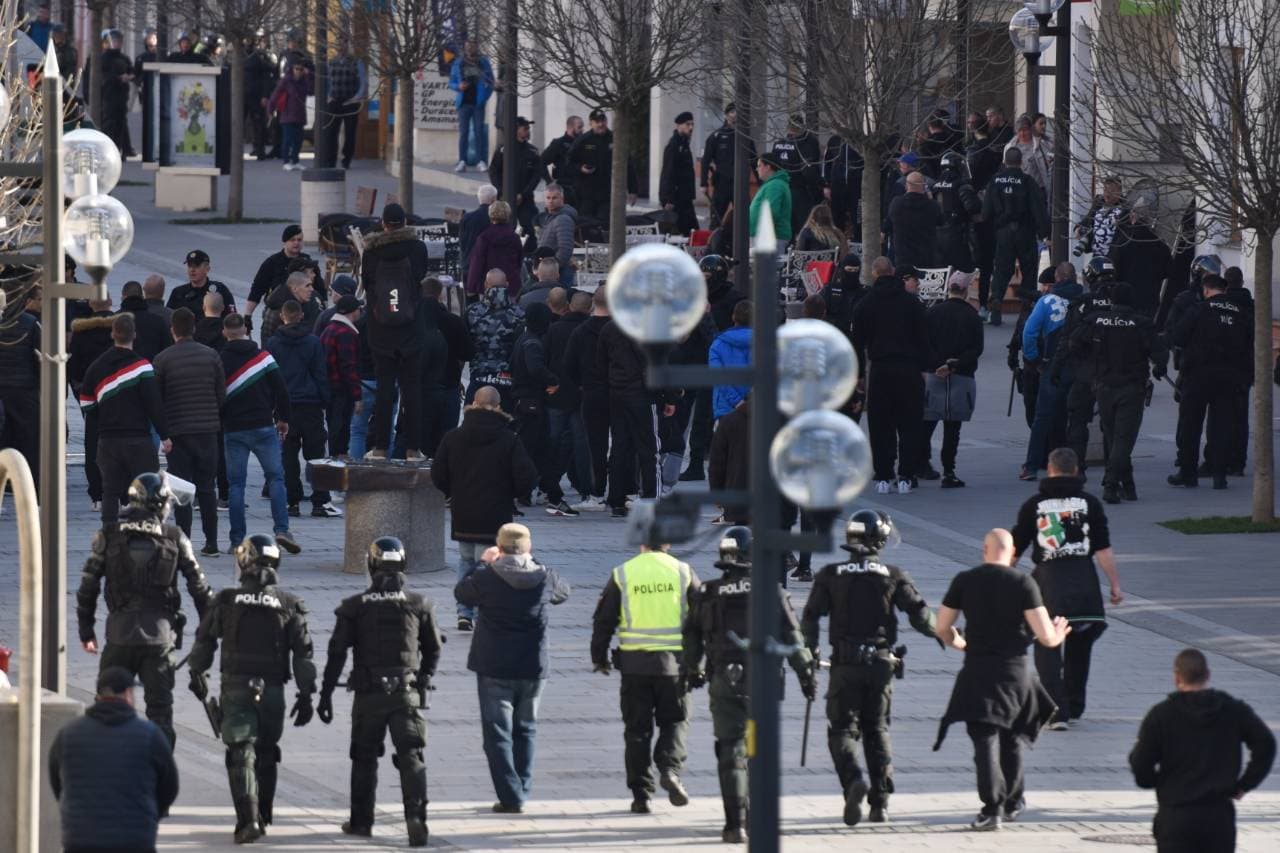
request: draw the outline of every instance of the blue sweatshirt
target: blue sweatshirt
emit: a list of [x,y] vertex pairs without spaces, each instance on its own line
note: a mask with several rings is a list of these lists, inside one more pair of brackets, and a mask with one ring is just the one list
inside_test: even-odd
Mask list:
[[1023,336],[1023,354],[1027,361],[1048,361],[1052,358],[1056,344],[1056,334],[1065,323],[1070,302],[1081,297],[1084,293],[1082,286],[1074,281],[1067,281],[1056,284],[1051,293],[1045,295],[1036,303],[1024,327]]

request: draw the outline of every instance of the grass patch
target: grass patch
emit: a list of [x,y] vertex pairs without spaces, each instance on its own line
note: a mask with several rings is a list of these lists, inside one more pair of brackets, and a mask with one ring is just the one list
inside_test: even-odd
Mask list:
[[1186,518],[1160,522],[1160,525],[1177,532],[1189,535],[1255,533],[1271,533],[1280,532],[1280,519],[1273,519],[1268,522],[1256,523],[1248,516],[1213,516],[1201,518]]
[[206,218],[178,218],[169,220],[169,224],[180,225],[247,225],[262,224],[291,223],[296,220],[270,217],[244,217],[237,221],[233,221],[225,217],[210,217]]

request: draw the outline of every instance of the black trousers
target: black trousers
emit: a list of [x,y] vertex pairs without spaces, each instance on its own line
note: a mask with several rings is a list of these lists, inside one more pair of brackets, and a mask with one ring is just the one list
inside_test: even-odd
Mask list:
[[[18,451],[27,462],[38,491],[39,483],[40,427],[41,420],[39,410],[39,389],[19,388],[0,388],[0,447],[11,447]],[[97,488],[98,497],[94,496],[94,477],[90,476],[90,499],[99,499],[101,491],[100,480]],[[88,436],[86,434],[86,465],[89,464]]]
[[[323,406],[318,404],[295,404],[291,406],[288,432],[284,439],[282,451],[288,505],[299,505],[304,495],[304,488],[301,477],[301,467],[298,456],[300,451],[304,460],[324,458],[327,436],[325,428],[325,411]],[[329,502],[330,492],[314,489],[311,496],[312,507],[319,507]]]
[[[196,501],[199,507],[203,534],[206,544],[216,544],[218,539],[216,483],[218,464],[219,433],[212,433],[172,436],[172,450],[168,457],[168,471],[193,483],[196,488]],[[174,509],[175,522],[190,539],[193,516],[192,506],[179,504]]]
[[[944,472],[954,472],[962,423],[961,421],[948,420],[943,422],[943,440],[940,454],[940,458]],[[938,425],[939,421],[927,421],[924,425],[925,439],[922,443],[923,458],[927,461],[931,458],[931,445],[932,437]]]
[[[686,759],[690,704],[687,692],[682,689],[677,676],[633,675],[622,674],[621,679],[620,702],[624,728],[627,785],[636,798],[648,799],[656,789],[652,768],[655,763],[660,771],[680,772]],[[658,732],[654,741],[655,724]]]
[[1158,853],[1234,853],[1236,841],[1235,807],[1230,799],[1222,802],[1167,807],[1161,806],[1158,810],[1153,823],[1153,834],[1157,843]]
[[352,760],[351,777],[351,825],[358,827],[372,827],[374,820],[378,757],[384,753],[384,740],[389,732],[395,751],[392,762],[399,772],[405,814],[426,821],[427,783],[424,756],[426,724],[418,710],[419,700],[416,692],[391,693],[357,693],[353,700],[350,756]]
[[[354,412],[356,401],[345,394],[335,392],[326,410],[326,418],[329,448],[329,456],[335,458],[348,453],[350,444],[351,422]],[[366,400],[365,405],[369,404]]]
[[608,464],[609,454],[610,415],[609,400],[607,394],[592,393],[584,390],[580,407],[590,455],[592,477],[591,494],[597,498],[605,495],[609,472]]
[[398,385],[404,421],[402,425],[406,439],[406,451],[420,450],[422,413],[421,364],[420,352],[415,350],[411,352],[374,353],[377,388],[373,425],[368,444],[370,448],[386,450],[390,448],[392,407]]
[[1038,643],[1034,646],[1034,661],[1042,684],[1058,706],[1059,711],[1071,719],[1081,718],[1086,710],[1087,684],[1090,670],[1092,646],[1107,628],[1106,622],[1072,622],[1072,631],[1060,647],[1048,648]]
[[611,394],[609,398],[610,430],[613,442],[609,459],[608,505],[612,508],[624,508],[629,491],[635,484],[637,466],[639,474],[639,493],[642,498],[651,499],[657,496],[657,456],[658,444],[656,419],[653,405],[647,397],[636,397]]
[[990,223],[986,222],[979,222],[974,224],[974,233],[976,252],[975,261],[978,267],[979,299],[980,306],[987,306],[989,301],[995,252],[995,235]]
[[[1025,416],[1028,429],[1033,425],[1035,416],[1036,404],[1041,378],[1039,373],[1034,370],[1024,370],[1022,376],[1022,393]],[[1060,444],[1054,444],[1056,448]]]
[[676,222],[674,228],[674,233],[687,237],[694,230],[700,228],[693,201],[691,200],[686,202],[675,203],[673,212],[676,216]]
[[328,100],[326,108],[326,114],[321,129],[329,141],[328,151],[333,159],[319,166],[333,168],[339,153],[338,142],[339,131],[341,130],[343,138],[341,153],[341,161],[343,168],[348,168],[354,154],[359,114],[359,108],[334,100]]
[[694,408],[688,440],[691,464],[696,462],[701,466],[708,453],[714,426],[714,418],[712,412],[712,389],[704,388],[685,392],[694,395]]
[[729,206],[733,200],[733,187],[731,179],[718,179],[715,184],[710,204],[710,216],[709,229],[715,229],[720,225]]
[[536,205],[532,198],[522,199],[520,204],[516,207],[514,213],[517,223],[521,226],[522,232],[526,237],[534,234],[534,221],[538,213]]
[[992,301],[1003,301],[1016,263],[1021,271],[1021,290],[1028,291],[1034,289],[1034,283],[1038,276],[1038,258],[1036,236],[1033,229],[1014,225],[998,229],[995,233],[992,277],[990,297]]
[[[535,465],[538,472],[538,486],[547,497],[551,506],[560,503],[564,498],[564,493],[560,486],[554,454],[551,446],[548,417],[543,401],[537,401],[537,411],[516,415],[515,425],[516,431]],[[523,407],[521,402],[517,400],[517,410]]]
[[267,115],[259,100],[246,97],[245,102],[245,135],[252,143],[253,147],[252,156],[262,156],[266,155],[267,129]]
[[139,679],[143,687],[146,717],[162,730],[172,749],[177,738],[173,725],[173,690],[175,682],[175,655],[172,645],[127,645],[108,642],[100,652],[100,672],[110,667],[122,667]]
[[220,431],[217,435],[218,455],[218,463],[216,479],[217,491],[220,500],[226,501],[229,497],[229,481],[226,468],[226,463],[224,433]]
[[[874,479],[879,480],[911,479],[915,475],[920,446],[919,437],[923,422],[924,381],[919,371],[911,364],[885,363],[872,363],[867,388],[867,413],[874,466]],[[895,460],[897,464],[897,475],[895,478]]]
[[452,387],[435,387],[424,389],[423,402],[422,445],[420,449],[427,457],[433,457],[444,434],[458,426],[462,406],[461,387],[456,385]]
[[695,398],[692,392],[686,392],[676,404],[676,411],[670,416],[662,415],[658,416],[658,427],[660,478],[661,484],[665,487],[673,487],[681,474],[687,445],[686,438],[695,404]]
[[104,525],[116,521],[119,514],[120,502],[126,495],[132,480],[142,473],[159,471],[159,462],[157,452],[150,436],[134,437],[136,436],[99,435],[98,442],[97,461],[102,479],[103,494],[101,506],[101,518]]
[[1080,470],[1084,471],[1087,467],[1086,461],[1089,438],[1089,428],[1093,417],[1095,402],[1094,388],[1091,380],[1081,378],[1073,380],[1066,396],[1066,445],[1076,452]]
[[1226,465],[1229,471],[1239,470],[1244,471],[1247,459],[1250,429],[1250,386],[1240,386],[1233,396],[1234,433],[1231,437],[1231,442],[1228,448]]
[[828,723],[828,746],[843,793],[852,782],[863,779],[857,756],[857,740],[862,739],[869,780],[868,803],[873,806],[884,806],[894,789],[891,759],[891,743],[888,729],[893,687],[893,671],[887,657],[875,657],[870,664],[832,665],[826,704]]
[[1200,444],[1206,413],[1208,417],[1210,436],[1222,436],[1225,440],[1211,440],[1206,447],[1206,462],[1212,475],[1216,477],[1225,476],[1228,463],[1228,451],[1235,428],[1237,384],[1229,374],[1217,370],[1182,374],[1180,383],[1181,397],[1177,430],[1179,463],[1185,476],[1196,476],[1198,465]]
[[601,228],[607,230],[610,217],[610,197],[607,186],[603,195],[597,194],[595,186],[586,185],[579,187],[579,201],[578,210],[580,215],[598,221]]
[[970,722],[965,725],[974,747],[974,757],[977,779],[978,795],[983,805],[982,813],[989,816],[998,815],[1005,809],[1020,808],[1024,800],[1025,791],[1022,761],[1022,744],[1020,738],[1010,730],[985,723]]
[[1132,454],[1139,432],[1144,412],[1146,383],[1130,383],[1115,386],[1098,383],[1094,391],[1098,403],[1100,424],[1107,446],[1105,482],[1115,486],[1133,483]]

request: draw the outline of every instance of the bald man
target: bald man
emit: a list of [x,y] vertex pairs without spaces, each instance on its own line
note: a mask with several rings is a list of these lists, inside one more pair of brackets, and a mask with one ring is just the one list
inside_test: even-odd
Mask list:
[[162,317],[167,329],[170,325],[172,310],[165,305],[166,282],[164,278],[156,273],[143,280],[142,288],[147,310]]
[[[1016,820],[1024,806],[1024,784],[1022,768],[1022,740],[1032,741],[1056,710],[1052,700],[1027,667],[1026,651],[1031,635],[1048,648],[1060,646],[1071,629],[1064,618],[1051,620],[1034,579],[1013,569],[1014,547],[1012,535],[1005,529],[994,529],[984,537],[983,563],[954,577],[937,615],[936,634],[946,644],[965,653],[964,664],[956,679],[948,708],[941,721],[935,751],[940,748],[950,723],[964,722],[974,747],[978,792],[983,808],[969,827],[976,831],[997,830],[1002,822]],[[966,623],[963,636],[954,626],[962,612]]]
[[937,246],[936,229],[946,224],[940,205],[926,193],[926,178],[921,172],[913,171],[905,177],[906,192],[892,201],[888,211],[889,235],[893,260],[897,268],[910,267],[930,268],[937,265]]

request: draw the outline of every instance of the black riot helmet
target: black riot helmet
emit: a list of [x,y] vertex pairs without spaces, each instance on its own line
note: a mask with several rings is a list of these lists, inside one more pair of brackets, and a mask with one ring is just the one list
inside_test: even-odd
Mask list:
[[708,292],[714,292],[728,283],[730,269],[728,263],[721,255],[709,254],[700,259],[699,266],[706,280]]
[[947,151],[940,159],[941,171],[953,171],[959,176],[963,176],[966,162],[964,157],[960,153],[953,151]]
[[1110,259],[1106,257],[1095,256],[1090,261],[1084,272],[1085,281],[1091,286],[1104,281],[1115,280],[1115,270],[1114,265]]
[[405,549],[400,539],[392,536],[383,536],[374,540],[368,548],[367,567],[371,575],[383,572],[405,572],[406,562]]
[[719,544],[719,560],[715,563],[715,567],[723,570],[736,569],[748,569],[751,565],[752,534],[750,528],[743,526],[733,526],[724,533]]
[[172,495],[168,485],[160,474],[152,472],[140,474],[130,485],[128,491],[128,502],[130,507],[147,511],[160,518],[164,517],[167,512]]
[[1221,258],[1215,254],[1197,256],[1193,261],[1191,267],[1191,283],[1193,287],[1199,287],[1204,276],[1209,274],[1222,275],[1223,265]]
[[273,537],[265,534],[253,534],[245,538],[235,549],[234,553],[238,569],[241,575],[255,575],[261,579],[263,569],[273,573],[278,569],[280,562],[280,549]]
[[846,543],[843,548],[853,554],[876,554],[889,543],[894,534],[894,527],[891,517],[885,512],[880,510],[864,509],[856,512],[848,519],[845,530]]

